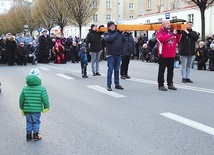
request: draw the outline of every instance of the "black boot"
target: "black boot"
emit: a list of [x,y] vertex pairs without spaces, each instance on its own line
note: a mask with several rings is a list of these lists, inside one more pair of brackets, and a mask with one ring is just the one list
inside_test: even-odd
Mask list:
[[34,133],[33,136],[34,141],[37,141],[42,139],[42,135],[38,133]]
[[26,136],[26,140],[29,141],[33,140],[32,139],[32,134],[27,134]]

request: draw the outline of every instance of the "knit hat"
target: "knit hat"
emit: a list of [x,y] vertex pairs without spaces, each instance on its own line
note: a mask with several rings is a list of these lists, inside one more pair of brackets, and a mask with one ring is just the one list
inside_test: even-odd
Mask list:
[[38,68],[34,68],[33,70],[32,68],[29,74],[29,75],[33,75],[37,77],[41,78],[41,74],[39,69]]
[[115,25],[115,23],[111,21],[107,23],[107,27],[110,27],[111,25]]
[[210,49],[214,49],[214,43],[211,43],[210,45]]
[[91,29],[92,31],[93,27],[97,26],[95,24],[91,24]]
[[86,51],[86,47],[81,47],[80,50],[81,52],[85,52]]

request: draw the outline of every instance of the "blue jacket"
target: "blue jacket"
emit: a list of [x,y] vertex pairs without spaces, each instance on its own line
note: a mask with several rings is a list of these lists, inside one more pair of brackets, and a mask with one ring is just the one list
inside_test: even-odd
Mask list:
[[126,42],[125,41],[123,34],[119,32],[116,30],[117,31],[112,31],[108,30],[108,31],[104,33],[104,37],[106,44],[106,55],[113,55],[118,56],[123,54],[124,46],[122,45]]
[[85,51],[81,50],[79,54],[80,60],[81,63],[84,64],[88,64],[88,62],[87,53]]

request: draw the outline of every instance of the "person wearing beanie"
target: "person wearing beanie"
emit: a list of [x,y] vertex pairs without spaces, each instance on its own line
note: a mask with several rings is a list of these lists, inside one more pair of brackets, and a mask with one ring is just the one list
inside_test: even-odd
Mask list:
[[123,35],[116,29],[116,24],[115,26],[114,22],[111,21],[107,23],[107,32],[104,33],[104,37],[106,44],[106,54],[108,70],[107,73],[107,89],[108,91],[112,91],[111,85],[112,83],[112,75],[114,70],[114,79],[115,89],[118,89],[123,90],[124,88],[120,85],[119,80],[119,73],[121,58],[121,56],[123,53],[124,48],[123,45],[125,43],[125,39]]
[[52,43],[52,39],[50,37],[47,33],[47,30],[44,30],[42,35],[38,38],[39,48],[39,62],[43,63],[47,63],[49,62],[48,57],[49,59],[49,52],[52,47],[51,48]]
[[209,69],[210,71],[214,71],[214,41],[212,41],[212,43],[210,45],[210,49],[208,51],[209,65]]
[[40,140],[42,137],[40,133],[39,134],[40,128],[40,122],[41,112],[46,112],[50,109],[49,101],[48,92],[47,94],[46,88],[41,85],[41,74],[38,68],[35,68],[31,70],[29,74],[26,78],[26,84],[28,85],[23,88],[19,98],[19,107],[21,111],[22,115],[26,117],[26,140],[29,141],[33,139],[34,139],[34,141]]
[[181,35],[180,43],[179,47],[180,46],[181,64],[181,68],[182,82],[185,83],[193,83],[193,82],[190,78],[190,71],[192,66],[193,60],[194,62],[195,51],[195,47],[196,41],[197,41],[199,37],[199,33],[196,33],[198,32],[192,30],[193,24],[192,22],[187,22],[187,29],[181,31],[182,37]]
[[91,57],[91,67],[93,76],[100,76],[101,74],[99,72],[99,66],[100,56],[102,48],[102,46],[101,42],[102,36],[101,34],[97,32],[97,27],[94,23],[93,25],[92,23],[91,28],[88,34],[87,33],[86,42],[86,48],[89,49]]
[[86,46],[85,48],[84,46],[80,48],[79,56],[80,58],[81,70],[82,78],[88,78],[87,73],[88,57],[87,59]]

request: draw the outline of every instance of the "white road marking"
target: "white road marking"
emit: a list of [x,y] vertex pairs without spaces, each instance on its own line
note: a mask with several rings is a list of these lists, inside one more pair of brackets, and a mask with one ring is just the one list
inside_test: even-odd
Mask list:
[[104,88],[97,85],[94,85],[90,86],[86,86],[89,88],[94,90],[105,94],[116,98],[123,98],[127,96],[125,96],[120,94],[112,91],[108,91]]
[[37,67],[43,70],[50,70],[50,69],[43,67]]
[[214,128],[208,126],[201,123],[199,123],[189,119],[183,117],[172,113],[162,113],[159,115],[161,115],[165,117],[175,121],[183,124],[196,129],[211,135],[214,135]]
[[71,77],[63,74],[56,74],[56,75],[66,79],[68,80],[72,80],[75,79]]
[[[176,87],[178,88],[190,90],[195,91],[201,92],[214,94],[214,90],[213,89],[209,89],[205,88],[195,87],[184,85],[175,84]],[[128,79],[126,80],[137,82],[151,84],[157,85],[157,81],[148,80],[136,78],[130,78],[132,79]]]

